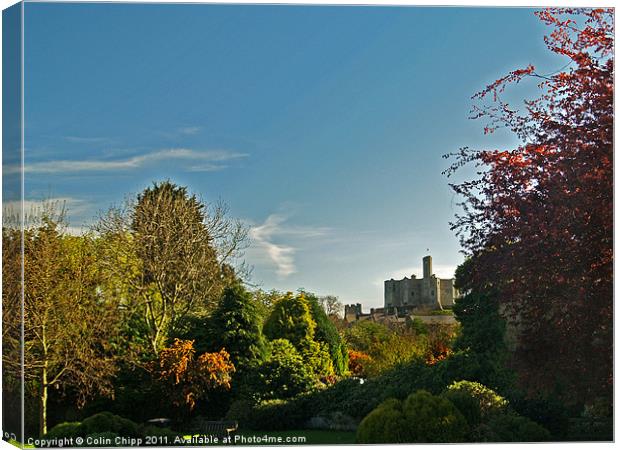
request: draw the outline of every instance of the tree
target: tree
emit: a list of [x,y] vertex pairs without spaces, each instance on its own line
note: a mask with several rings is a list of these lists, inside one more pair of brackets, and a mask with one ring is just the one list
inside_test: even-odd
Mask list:
[[432,349],[429,345],[432,341],[429,337],[429,333],[419,334],[407,326],[397,325],[390,327],[382,323],[367,321],[361,321],[353,324],[346,332],[345,337],[349,348],[366,354],[371,358],[364,363],[364,371],[367,376],[374,377],[391,369],[398,365],[401,365],[416,359],[422,361]]
[[[548,9],[535,14],[554,30],[544,39],[550,51],[568,59],[565,67],[549,75],[539,75],[532,65],[512,72],[496,81],[474,97],[477,101],[489,103],[474,106],[474,118],[486,118],[491,121],[485,128],[485,134],[503,126],[515,133],[522,143],[517,148],[502,150],[461,150],[447,174],[470,162],[478,165],[480,179],[451,185],[463,198],[463,211],[452,225],[461,238],[461,242],[472,261],[471,285],[495,290],[504,314],[518,332],[514,361],[522,383],[530,392],[551,391],[557,383],[562,384],[572,400],[586,402],[602,394],[611,401],[612,373],[613,230],[613,137],[614,9]],[[510,106],[500,98],[507,86],[528,79],[539,79],[540,96],[525,102],[524,111]]]
[[[326,340],[330,324],[324,313],[312,295],[302,291],[296,296],[289,294],[275,303],[271,313],[264,326],[265,335],[271,340],[284,339],[290,342],[295,348],[316,378],[325,381],[333,381],[334,367],[331,352],[332,348],[329,342],[317,339],[318,336]],[[313,316],[313,312],[323,314],[318,316],[321,322],[319,327]],[[344,365],[344,356],[340,356],[339,362]],[[337,345],[336,340],[331,343]],[[341,352],[340,347],[336,351]]]
[[268,318],[272,311],[275,303],[287,295],[273,289],[268,292],[259,289],[253,292],[253,300],[256,304],[258,308],[260,314],[263,319]]
[[250,293],[247,292],[241,284],[237,283],[226,288],[218,305],[209,320],[209,331],[212,336],[211,341],[216,342],[227,350],[239,372],[257,362],[262,361],[266,355],[265,339],[262,333],[261,321],[257,307]]
[[370,356],[365,353],[359,351],[353,350],[349,350],[349,368],[352,375],[358,377],[367,377],[366,366],[371,360]]
[[[316,383],[316,376],[303,358],[292,344],[287,339],[276,339],[270,342],[270,353],[267,359],[258,369],[259,381],[255,382],[259,397],[264,400],[290,398],[302,393],[309,391]],[[253,395],[257,394],[255,391]]]
[[318,297],[318,301],[321,306],[324,310],[326,314],[330,317],[340,318],[343,314],[344,310],[344,306],[336,296],[330,295]]
[[206,398],[209,392],[217,388],[230,389],[232,376],[235,371],[235,366],[230,361],[230,355],[223,349],[218,352],[201,354],[196,359],[192,341],[186,341],[175,339],[174,343],[160,352],[158,364],[156,370],[159,379],[166,384],[167,390],[173,403],[177,406],[187,405],[191,411],[198,401]]
[[217,388],[230,389],[232,376],[235,371],[235,366],[230,360],[230,355],[224,349],[214,353],[204,353],[197,358],[195,357],[194,342],[175,339],[174,343],[160,352],[157,370],[159,379],[166,384],[168,394],[176,406],[187,405],[191,411],[196,406],[196,402],[207,397],[209,391]]
[[21,299],[22,285],[22,245],[21,218],[9,208],[3,208],[2,247],[2,354],[5,370],[2,371],[2,379],[3,387],[2,391],[3,411],[13,411],[14,414],[3,414],[3,429],[9,431],[21,429],[23,413],[21,371],[19,365],[22,348],[21,332],[22,316],[22,303]]
[[[147,330],[152,353],[157,354],[164,346],[169,337],[182,330],[184,319],[189,315],[204,315],[211,310],[226,284],[235,281],[229,262],[240,255],[246,240],[247,230],[240,222],[227,218],[225,206],[217,205],[211,210],[194,195],[190,195],[185,188],[166,181],[146,189],[123,208],[112,208],[101,217],[95,229],[101,237],[105,256],[102,260],[102,265],[109,281],[123,279],[122,284],[127,284],[131,299],[129,308],[136,308]],[[118,290],[112,289],[106,293],[111,296],[118,295]]]
[[[75,396],[79,406],[83,406],[88,396],[97,393],[108,395],[113,393],[111,378],[117,369],[108,344],[116,332],[116,305],[103,301],[97,293],[97,274],[92,241],[88,236],[74,237],[62,235],[62,223],[63,211],[57,213],[53,205],[48,205],[41,213],[36,224],[28,226],[24,232],[24,314],[23,318],[24,348],[23,375],[27,385],[36,389],[39,402],[39,426],[41,436],[47,432],[47,407],[50,387],[56,387]],[[6,370],[18,377],[22,370],[19,353],[21,345],[12,332],[4,342],[3,360]],[[2,298],[15,299],[14,282],[4,286],[9,288]],[[14,309],[20,306],[13,301],[8,301],[4,304],[7,314],[15,314]],[[17,242],[19,237],[5,229],[3,235],[11,242]],[[19,267],[21,263],[20,258],[15,258],[8,264]]]
[[316,322],[313,320],[308,302],[303,293],[296,296],[290,294],[276,302],[270,315],[265,322],[264,329],[265,336],[271,340],[278,339],[286,339],[298,349],[302,347],[304,341],[309,341],[313,339],[316,326]]
[[304,292],[310,308],[311,315],[316,324],[313,340],[327,345],[334,370],[336,375],[342,376],[348,371],[348,351],[344,342],[335,326],[328,317],[326,311],[322,306],[322,299],[326,297],[319,298],[310,293]]

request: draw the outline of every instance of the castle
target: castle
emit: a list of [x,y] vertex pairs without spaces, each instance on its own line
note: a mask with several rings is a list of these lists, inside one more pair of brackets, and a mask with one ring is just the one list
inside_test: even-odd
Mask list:
[[395,319],[413,314],[439,310],[452,307],[459,292],[454,287],[454,279],[439,279],[432,273],[432,259],[430,255],[423,258],[423,277],[418,279],[414,273],[410,278],[405,277],[401,280],[390,279],[384,282],[384,308],[372,308],[370,314],[363,314],[361,304],[345,305],[345,319],[349,322],[356,320],[386,318],[391,317]]

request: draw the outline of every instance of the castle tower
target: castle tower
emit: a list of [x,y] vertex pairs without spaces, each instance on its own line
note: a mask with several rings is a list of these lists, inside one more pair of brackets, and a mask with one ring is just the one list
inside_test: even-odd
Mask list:
[[425,280],[430,278],[433,272],[432,271],[432,257],[429,255],[423,258],[423,277]]

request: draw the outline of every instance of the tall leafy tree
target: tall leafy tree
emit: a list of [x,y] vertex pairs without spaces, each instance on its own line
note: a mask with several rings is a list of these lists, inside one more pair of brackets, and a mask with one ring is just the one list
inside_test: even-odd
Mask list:
[[232,361],[239,372],[264,359],[266,355],[265,339],[262,333],[262,321],[256,304],[250,293],[238,282],[225,289],[220,301],[208,321],[209,333],[213,342],[217,343],[217,346],[222,347],[230,354]]
[[304,341],[311,341],[314,336],[316,324],[311,314],[309,304],[303,293],[296,296],[289,294],[275,303],[270,315],[267,319],[264,326],[264,333],[270,340],[279,339],[286,339],[298,349],[303,346]]
[[196,195],[190,195],[186,188],[164,181],[146,189],[123,208],[111,208],[100,220],[95,228],[101,237],[104,256],[101,261],[102,269],[107,275],[110,296],[119,296],[116,280],[121,280],[120,285],[127,285],[126,291],[128,307],[135,310],[141,319],[147,332],[151,353],[156,356],[170,337],[178,334],[183,328],[185,319],[190,316],[205,315],[213,308],[226,285],[236,279],[230,264],[243,248],[246,236],[246,229],[241,223],[227,217],[225,207],[216,205],[211,211]]
[[[50,388],[57,388],[61,392],[70,392],[82,406],[88,397],[96,393],[107,395],[114,393],[111,379],[117,369],[109,344],[117,330],[116,305],[105,301],[98,294],[98,281],[92,241],[88,236],[74,237],[64,235],[62,231],[62,213],[57,214],[51,209],[42,212],[37,225],[28,226],[24,233],[24,290],[23,343],[24,349],[23,374],[28,387],[36,390],[33,394],[39,399],[39,434],[47,433],[47,414]],[[3,358],[5,369],[18,377],[22,372],[21,359],[19,354],[21,345],[14,335],[4,341]],[[8,283],[9,291],[3,293],[3,298],[17,298],[14,289],[14,283]],[[19,308],[19,304],[12,301],[4,303],[5,309]],[[15,258],[7,262],[18,267],[21,261]],[[12,242],[19,239],[15,236],[6,236],[6,229],[4,235]],[[16,311],[6,313],[15,316]]]
[[[265,335],[271,340],[280,339],[288,340],[297,350],[313,373],[319,378],[326,380],[334,375],[334,370],[329,345],[325,342],[316,340],[317,323],[312,316],[312,306],[305,293],[302,292],[295,296],[289,294],[275,303],[273,309],[264,326]],[[321,306],[315,305],[319,310]]]
[[327,345],[336,375],[344,375],[348,369],[348,350],[336,327],[329,318],[321,300],[327,297],[320,298],[310,293],[304,293],[309,305],[311,315],[316,324],[314,336],[314,340],[323,343]]
[[[476,96],[475,118],[489,118],[485,133],[503,127],[514,132],[523,143],[515,148],[486,150],[461,149],[449,173],[468,163],[478,165],[479,179],[451,186],[464,197],[463,210],[453,225],[461,237],[462,244],[472,259],[472,283],[495,289],[504,314],[518,332],[515,360],[521,382],[530,392],[549,391],[558,383],[564,385],[572,400],[586,402],[601,395],[611,399],[612,375],[613,227],[613,143],[614,9],[548,9],[535,13],[553,31],[544,39],[550,52],[565,57],[567,65],[552,74],[539,74],[532,65],[512,72],[494,82]],[[516,108],[503,101],[503,94],[508,85],[537,79],[540,92],[539,97],[525,101],[524,108]]]

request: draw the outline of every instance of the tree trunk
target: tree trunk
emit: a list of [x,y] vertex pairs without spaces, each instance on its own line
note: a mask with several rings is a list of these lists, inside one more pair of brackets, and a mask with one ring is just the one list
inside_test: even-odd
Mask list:
[[47,402],[48,398],[47,367],[47,361],[46,361],[42,370],[42,380],[40,399],[40,437],[44,436],[47,432]]

